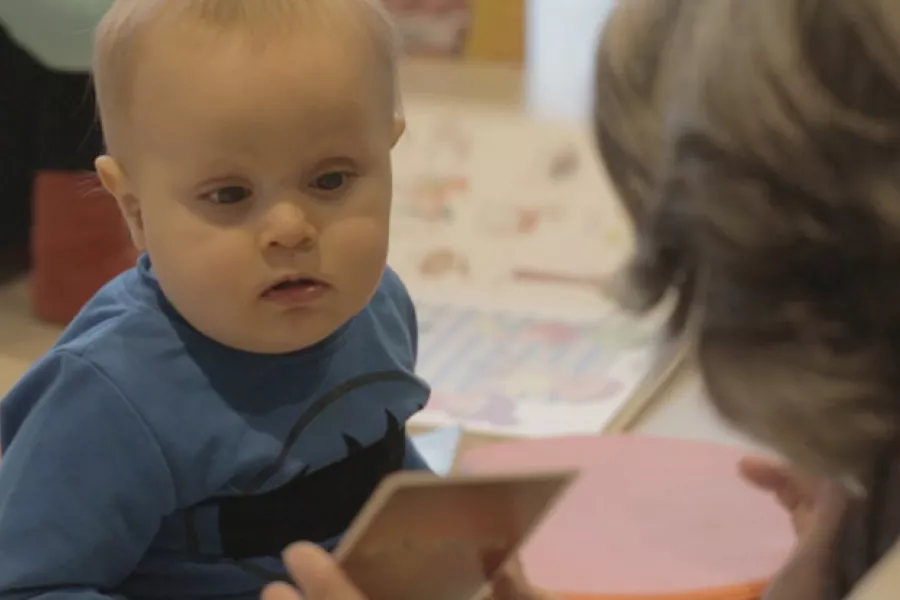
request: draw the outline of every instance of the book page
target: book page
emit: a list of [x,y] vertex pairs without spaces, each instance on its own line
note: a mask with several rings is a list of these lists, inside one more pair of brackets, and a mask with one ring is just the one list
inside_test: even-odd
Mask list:
[[395,188],[390,263],[405,281],[417,305],[420,328],[419,371],[434,387],[429,407],[412,421],[424,425],[460,425],[469,431],[514,436],[542,436],[599,432],[620,410],[656,365],[658,335],[663,313],[637,321],[601,295],[602,282],[618,268],[631,250],[631,229],[600,166],[586,124],[535,120],[514,113],[473,108],[412,104],[406,107],[408,130],[395,153]]

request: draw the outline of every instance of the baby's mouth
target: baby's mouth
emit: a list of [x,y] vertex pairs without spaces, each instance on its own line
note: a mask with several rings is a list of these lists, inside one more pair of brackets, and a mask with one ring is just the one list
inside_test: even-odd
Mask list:
[[273,286],[268,291],[283,291],[299,287],[319,285],[321,283],[311,278],[302,278],[300,279],[284,281]]
[[282,281],[272,286],[263,294],[263,298],[281,303],[292,304],[304,304],[315,300],[319,298],[330,289],[329,285],[319,280],[311,278],[298,278]]

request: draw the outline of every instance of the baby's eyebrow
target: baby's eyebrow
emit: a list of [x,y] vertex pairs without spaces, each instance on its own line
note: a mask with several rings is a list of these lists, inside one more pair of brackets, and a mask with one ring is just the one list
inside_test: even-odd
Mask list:
[[211,159],[199,162],[190,170],[202,176],[208,176],[211,174],[226,175],[230,173],[234,173],[241,170],[239,164],[235,161],[231,161],[220,159]]
[[317,168],[322,169],[338,169],[342,168],[355,167],[358,161],[350,156],[342,154],[330,154],[317,161]]

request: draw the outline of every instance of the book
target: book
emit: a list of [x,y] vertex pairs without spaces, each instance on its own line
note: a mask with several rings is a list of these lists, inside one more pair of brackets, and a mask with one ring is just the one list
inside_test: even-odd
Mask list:
[[535,119],[513,111],[411,102],[405,108],[409,128],[395,152],[395,193],[389,262],[406,283],[417,306],[419,329],[418,371],[434,388],[429,405],[411,422],[428,427],[458,425],[470,432],[503,436],[538,437],[627,430],[645,412],[684,363],[688,351],[679,340],[667,340],[661,333],[669,314],[666,307],[640,319],[626,313],[604,294],[604,282],[617,271],[632,249],[632,231],[594,152],[587,124]]
[[493,580],[576,477],[573,471],[501,475],[455,475],[443,477],[415,472],[396,473],[386,478],[351,525],[335,553],[336,559],[352,581],[369,600],[459,600],[472,597]]

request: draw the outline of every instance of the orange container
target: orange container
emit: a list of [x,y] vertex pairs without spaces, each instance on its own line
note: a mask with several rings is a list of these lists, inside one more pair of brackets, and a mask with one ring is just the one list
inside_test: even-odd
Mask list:
[[31,291],[33,311],[39,318],[65,325],[75,316],[84,304],[109,280],[135,264],[138,254],[131,242],[129,234],[114,199],[101,186],[95,174],[88,172],[60,171],[41,171],[36,176],[33,194],[33,227],[31,239],[31,254],[32,262]]
[[733,448],[687,441],[626,436],[600,436],[515,442],[481,447],[461,456],[460,471],[483,473],[512,472],[578,468],[581,473],[573,487],[524,548],[522,558],[526,572],[535,585],[561,594],[570,600],[757,600],[778,568],[786,562],[795,539],[788,515],[768,496],[743,483],[737,472],[737,461],[745,454]]

